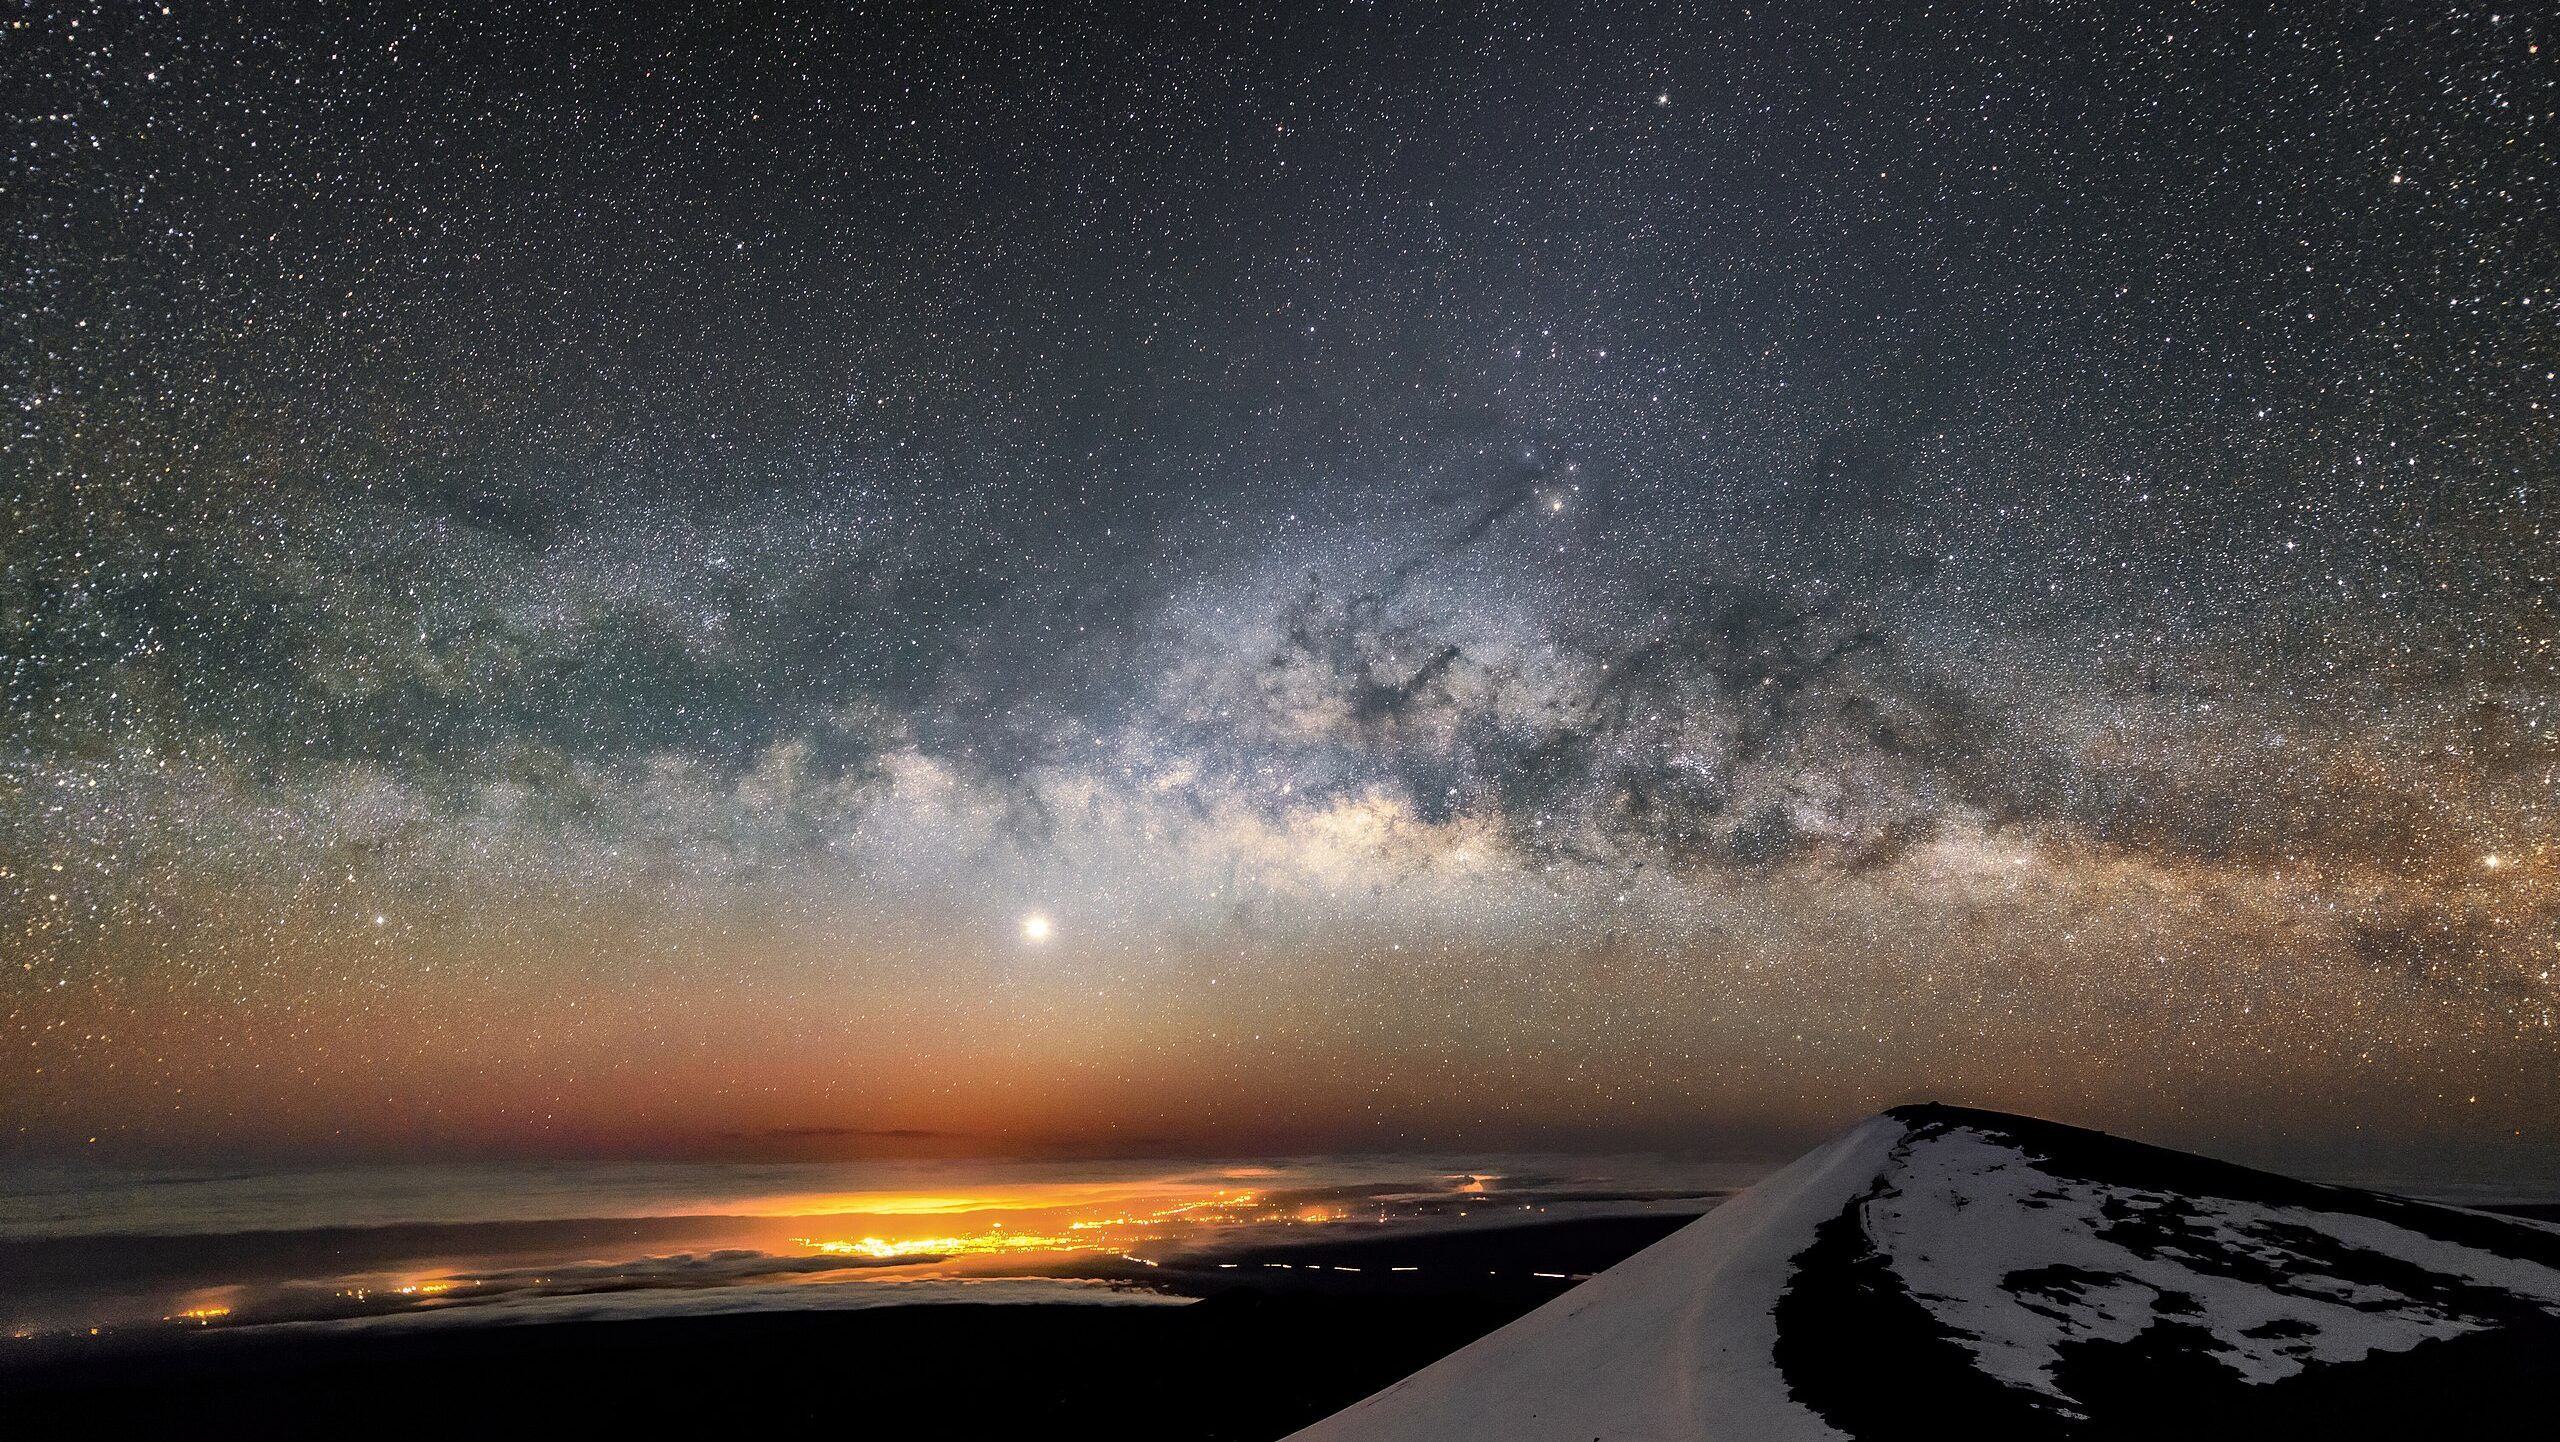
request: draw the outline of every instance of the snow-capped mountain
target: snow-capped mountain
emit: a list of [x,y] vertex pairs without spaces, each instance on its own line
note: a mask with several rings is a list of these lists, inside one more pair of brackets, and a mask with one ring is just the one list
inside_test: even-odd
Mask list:
[[1974,1437],[2418,1436],[2523,1421],[2560,1436],[2560,1230],[2528,1222],[2288,1178],[2022,1117],[1926,1104],[1877,1115],[1689,1226],[1527,1316],[1300,1434],[1304,1442],[1833,1438]]

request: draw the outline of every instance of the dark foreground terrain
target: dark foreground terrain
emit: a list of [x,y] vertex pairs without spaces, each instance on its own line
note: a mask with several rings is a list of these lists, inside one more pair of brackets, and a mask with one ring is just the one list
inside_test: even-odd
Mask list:
[[1189,1306],[967,1305],[296,1337],[206,1336],[204,1347],[0,1371],[7,1435],[27,1437],[441,1435],[957,1437],[1275,1438],[1373,1391],[1509,1319],[1519,1308],[1490,1298],[1280,1295],[1238,1292]]
[[[2386,1442],[2435,1437],[2560,1437],[2560,1319],[2548,1298],[2495,1285],[2531,1286],[2560,1268],[2560,1234],[2500,1216],[2320,1184],[2034,1119],[1939,1105],[1889,1112],[1907,1128],[1890,1169],[1822,1224],[1778,1307],[1779,1360],[1794,1395],[1856,1439],[1905,1436],[1914,1397],[1968,1417],[1971,1435],[2031,1442],[2131,1442],[2166,1437]],[[2014,1347],[2048,1344],[2055,1359],[2044,1394],[1995,1379],[1963,1341],[1968,1327]],[[2010,1246],[2005,1273],[1978,1261],[2005,1250],[1962,1221],[1966,1209],[1990,1210]],[[2015,1240],[2042,1230],[2052,1253],[2082,1260],[2019,1267]],[[2229,1312],[2265,1305],[2291,1313],[2244,1327]],[[2278,1357],[2300,1368],[2249,1379],[2238,1368]],[[2385,1249],[2416,1244],[2441,1272]],[[1999,1183],[2000,1175],[2025,1179],[2022,1195]],[[2351,1339],[2324,1353],[2324,1333]]]
[[129,1436],[654,1436],[1103,1437],[1135,1439],[1273,1439],[1341,1408],[1560,1294],[1571,1284],[1533,1271],[1599,1271],[1688,1221],[1668,1216],[1572,1222],[1386,1241],[1350,1241],[1241,1252],[1237,1270],[1171,1271],[1174,1286],[1208,1294],[1190,1306],[958,1305],[525,1325],[275,1332],[246,1328],[43,1345],[0,1354],[0,1438]]
[[1912,1105],[1864,1120],[1652,1250],[1311,1429],[1310,1442],[1450,1442],[1693,1439],[1697,1442],[1933,1442],[2219,1442],[2411,1442],[2422,1438],[2560,1438],[2560,1231],[2524,1220],[2296,1179],[2036,1119],[1943,1105]]
[[[1776,1246],[1788,1262],[1775,1310],[1784,1392],[1848,1436],[2098,1442],[2170,1437],[2392,1442],[2430,1436],[2560,1437],[2560,1317],[2526,1297],[2408,1263],[2321,1230],[2358,1217],[2466,1250],[2469,1268],[2560,1264],[2560,1232],[2274,1176],[2020,1118],[1918,1107],[1893,1114],[1871,1165],[1807,1204],[1804,1235],[1764,1226],[1721,1247]],[[1333,1238],[1096,1270],[1202,1298],[1184,1306],[955,1305],[538,1324],[143,1331],[0,1347],[0,1437],[237,1436],[740,1436],[1268,1439],[1285,1436],[1453,1353],[1686,1224],[1669,1215],[1551,1222],[1454,1233]],[[1680,1390],[1668,1374],[1614,1375],[1633,1357],[1702,1340],[1670,1326],[1608,1328],[1603,1349],[1561,1374],[1598,1394]],[[1661,1253],[1576,1299],[1581,1321],[1604,1321],[1612,1288],[1668,1289],[1709,1314],[1769,1305],[1684,1279],[1682,1258]],[[1437,1420],[1481,1412],[1479,1437],[1558,1404],[1554,1396],[1504,1396],[1520,1371],[1498,1364],[1425,1408]],[[1943,1312],[2011,1347],[2053,1346],[2043,1392],[1990,1376]],[[2291,1348],[2307,1365],[2275,1379],[2246,1381],[2235,1368]],[[2203,1299],[2281,1308],[2281,1321],[2241,1326]],[[2360,1341],[2330,1362],[2314,1351],[2335,1330]],[[2078,1262],[2022,1267],[2040,1246]]]

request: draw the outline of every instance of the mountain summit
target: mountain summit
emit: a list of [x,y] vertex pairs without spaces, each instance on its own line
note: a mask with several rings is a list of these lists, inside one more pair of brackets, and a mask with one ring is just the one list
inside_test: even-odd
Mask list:
[[1301,1442],[1591,1442],[1908,1438],[2361,1437],[2444,1435],[2449,1427],[2551,1428],[2560,1404],[2548,1383],[2560,1354],[2560,1230],[2504,1217],[2294,1179],[2025,1117],[1921,1104],[1872,1117],[1696,1222],[1525,1317],[1297,1435]]

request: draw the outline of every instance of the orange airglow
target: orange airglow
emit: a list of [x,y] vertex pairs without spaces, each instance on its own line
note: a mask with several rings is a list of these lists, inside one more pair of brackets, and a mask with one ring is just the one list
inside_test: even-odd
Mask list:
[[1042,1212],[1044,1225],[1024,1227],[995,1222],[976,1230],[898,1237],[875,1232],[855,1237],[794,1237],[793,1243],[820,1254],[925,1261],[959,1257],[1072,1253],[1117,1254],[1150,1266],[1153,1260],[1129,1255],[1128,1249],[1145,1242],[1169,1240],[1210,1229],[1281,1221],[1318,1219],[1316,1215],[1291,1216],[1271,1208],[1257,1193],[1220,1191],[1201,1197],[1129,1199],[1105,1211],[1094,1194],[1106,1189],[1080,1184],[1043,1197],[1032,1188],[967,1199],[950,1197],[864,1198],[861,1207],[799,1214],[852,1214],[871,1219],[904,1215],[935,1215],[991,1210]]

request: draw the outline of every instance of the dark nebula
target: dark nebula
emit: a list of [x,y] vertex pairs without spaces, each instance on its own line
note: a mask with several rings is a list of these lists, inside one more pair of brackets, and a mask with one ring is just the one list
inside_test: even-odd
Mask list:
[[2560,78],[2547,19],[2454,6],[1151,7],[839,12],[118,3],[17,6],[0,25],[9,164],[0,168],[0,526],[0,1134],[14,1150],[776,1155],[1546,1144],[1683,1148],[1793,1138],[1917,1095],[2030,1111],[2308,1165],[2560,1172],[2560,857],[2552,838],[2559,760]]

